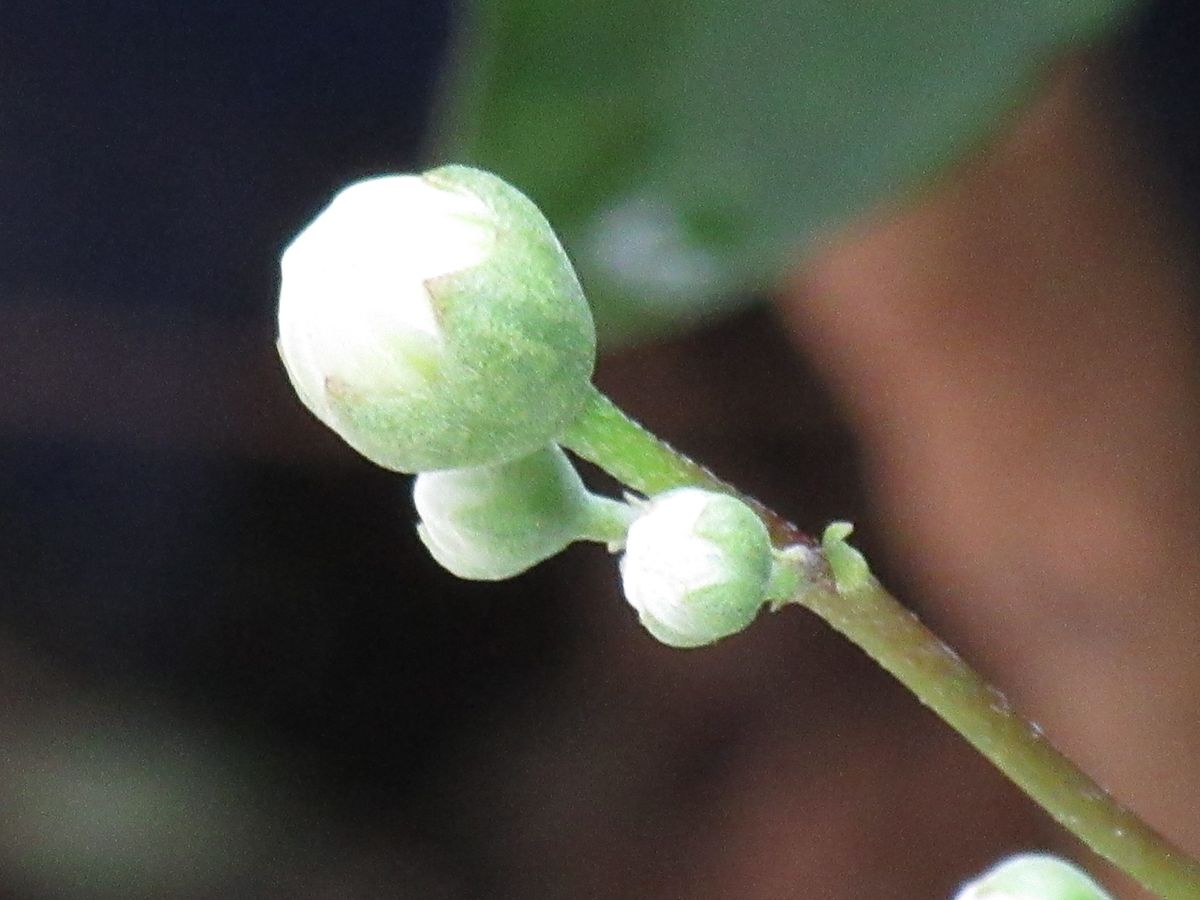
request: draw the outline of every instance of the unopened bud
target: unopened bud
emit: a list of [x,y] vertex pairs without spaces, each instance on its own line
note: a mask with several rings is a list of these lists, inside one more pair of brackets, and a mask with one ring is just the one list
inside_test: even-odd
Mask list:
[[694,488],[679,488],[653,498],[629,529],[621,570],[625,596],[649,632],[664,644],[682,648],[706,645],[745,629],[753,620],[764,603],[772,567],[771,545],[766,527],[746,504],[731,496]]
[[448,166],[420,175],[383,176],[347,187],[289,246],[282,258],[278,348],[291,380],[304,405],[359,452],[388,469],[411,472],[500,463],[526,455],[554,440],[576,419],[589,396],[596,344],[591,314],[571,265],[546,220],[528,198],[496,176],[462,166]]
[[1082,871],[1068,862],[1047,854],[1020,854],[1002,862],[962,888],[954,900],[1111,900],[1110,896]]
[[519,574],[580,539],[620,540],[629,519],[628,507],[589,493],[571,463],[557,446],[549,446],[526,457],[496,465],[420,473],[414,483],[413,497],[421,520],[417,532],[433,557],[444,567],[459,577],[476,580],[500,580]]

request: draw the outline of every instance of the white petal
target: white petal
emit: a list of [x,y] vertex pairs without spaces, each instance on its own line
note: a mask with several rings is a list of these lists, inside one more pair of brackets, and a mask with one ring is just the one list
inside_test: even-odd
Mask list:
[[388,176],[361,182],[343,190],[283,253],[279,320],[281,356],[303,401],[321,418],[328,419],[324,388],[331,378],[360,389],[386,386],[392,381],[402,389],[407,381],[421,377],[418,360],[407,371],[403,364],[408,350],[420,350],[426,357],[440,345],[441,333],[425,281],[480,264],[488,255],[494,240],[488,207],[475,195],[436,187],[418,176]]

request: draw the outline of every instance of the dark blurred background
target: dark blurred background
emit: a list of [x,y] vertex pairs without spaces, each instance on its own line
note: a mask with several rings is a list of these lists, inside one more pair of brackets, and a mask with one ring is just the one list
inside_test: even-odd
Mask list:
[[[680,654],[652,644],[617,594],[612,562],[595,549],[577,549],[508,584],[459,583],[432,565],[415,538],[407,482],[361,460],[309,418],[291,392],[273,351],[278,252],[339,185],[368,173],[419,168],[437,79],[459,14],[442,3],[15,3],[0,6],[0,895],[13,898],[940,897],[1003,851],[1051,842],[1051,826],[933,719],[819,623],[793,610],[707,652]],[[660,432],[813,530],[831,517],[855,517],[869,552],[875,508],[865,503],[854,433],[771,313],[759,307],[689,335],[614,354],[602,361],[599,382]],[[1162,162],[1185,215],[1196,213],[1196,16],[1187,2],[1151,3],[1112,51],[1111,89]],[[768,398],[793,397],[786,417]]]

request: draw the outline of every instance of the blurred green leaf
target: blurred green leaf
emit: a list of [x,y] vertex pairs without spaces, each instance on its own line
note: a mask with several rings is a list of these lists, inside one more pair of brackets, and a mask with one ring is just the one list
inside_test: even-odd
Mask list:
[[1062,47],[1097,40],[1117,25],[1133,0],[908,0],[902,3],[847,4],[830,0],[659,0],[620,0],[579,4],[550,0],[480,0],[442,111],[440,156],[493,169],[540,203],[578,265],[604,337],[620,340],[669,327],[706,314],[770,280],[816,233],[926,179],[978,143],[1029,90]]

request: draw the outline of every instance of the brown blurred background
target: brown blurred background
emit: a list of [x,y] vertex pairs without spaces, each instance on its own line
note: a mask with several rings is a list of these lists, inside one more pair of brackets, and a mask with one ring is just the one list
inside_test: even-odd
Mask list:
[[[947,729],[820,623],[792,609],[709,651],[682,653],[653,644],[617,595],[612,560],[582,547],[507,585],[467,585],[436,569],[416,542],[406,482],[355,457],[302,411],[272,353],[278,250],[339,184],[365,173],[415,168],[452,17],[440,4],[207,3],[178,8],[13,2],[0,8],[0,896],[19,898],[569,898],[935,898],[1009,850],[1050,847],[1088,859]],[[1196,405],[1197,17],[1189,3],[1152,3],[1117,44],[1062,61],[1037,99],[991,144],[935,186],[830,238],[780,283],[774,302],[697,333],[606,357],[598,382],[655,429],[813,531],[832,517],[852,517],[878,572],[1120,796],[1194,851],[1200,851],[1199,566],[1194,548],[1200,451]]]

